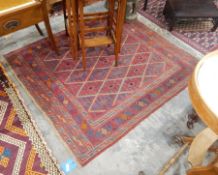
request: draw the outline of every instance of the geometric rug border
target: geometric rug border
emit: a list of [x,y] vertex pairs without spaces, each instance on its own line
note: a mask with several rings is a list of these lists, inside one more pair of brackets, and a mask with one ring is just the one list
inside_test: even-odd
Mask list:
[[26,145],[25,142],[22,141],[8,135],[1,133],[0,134],[1,141],[6,142],[6,141],[10,141],[10,145],[11,144],[19,148],[18,150],[18,154],[17,154],[14,166],[12,171],[13,175],[19,175],[18,172],[19,174],[21,163],[22,163],[22,159],[24,154]]
[[16,87],[9,78],[9,77],[5,68],[4,69],[4,64],[0,64],[0,68],[3,72],[5,77],[5,81],[3,83],[0,79],[0,83],[2,84],[5,91],[8,95],[14,108],[16,111],[17,115],[20,120],[23,127],[33,146],[33,147],[41,160],[47,172],[52,175],[62,175],[63,173],[60,169],[59,165],[56,160],[51,151],[48,147],[42,135],[35,122],[32,118],[29,111],[27,109],[22,101],[22,100],[21,96],[19,92],[15,87]]

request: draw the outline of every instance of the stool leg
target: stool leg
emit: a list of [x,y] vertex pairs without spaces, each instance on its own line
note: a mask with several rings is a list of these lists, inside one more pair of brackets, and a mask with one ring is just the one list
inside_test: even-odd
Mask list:
[[83,69],[86,70],[86,57],[85,42],[85,35],[84,28],[85,30],[84,15],[83,8],[84,6],[83,1],[79,1],[78,4],[79,2],[79,14],[78,12],[79,19],[79,23],[80,27],[79,25],[80,33],[81,42],[80,46],[82,50],[82,61]]
[[86,51],[84,47],[82,47],[82,63],[84,71],[86,70]]
[[115,51],[115,66],[119,65],[118,64],[118,59],[121,47],[122,31],[124,22],[126,7],[125,5],[123,8],[122,3],[125,4],[126,4],[126,0],[121,1],[123,2],[119,1],[118,2],[118,6],[117,11],[120,13],[117,13],[116,22],[116,34],[115,32],[116,42],[114,47]]
[[77,22],[76,22],[77,17],[76,6],[77,8],[75,1],[67,0],[66,3],[67,10],[68,14],[68,32],[70,36],[71,53],[73,58],[73,59],[77,59],[78,48],[77,45],[78,40],[77,39]]
[[122,0],[124,1],[119,1],[118,3],[118,7],[117,11],[119,12],[117,15],[117,17],[116,22],[117,20],[116,27],[116,31],[115,38],[116,36],[115,51],[115,66],[117,66],[118,62],[118,55],[120,52],[121,46],[122,32],[124,21],[125,16],[126,6],[123,7],[121,3],[126,4],[126,0]]
[[115,65],[117,68],[118,64],[119,52],[119,48],[118,44],[115,44]]
[[111,35],[112,28],[113,24],[114,11],[115,5],[115,1],[113,0],[107,1],[108,3],[108,10],[109,8],[108,12],[109,10],[108,24],[109,28],[108,26],[109,29],[107,31],[107,35]]

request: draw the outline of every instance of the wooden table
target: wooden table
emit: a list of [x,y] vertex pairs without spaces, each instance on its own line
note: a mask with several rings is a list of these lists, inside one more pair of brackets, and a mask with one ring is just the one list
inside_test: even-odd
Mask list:
[[47,6],[47,1],[45,0],[38,1],[36,0],[24,0],[16,1],[12,0],[9,0],[5,1],[0,1],[0,36],[3,36],[8,34],[22,29],[28,27],[35,24],[41,35],[42,33],[38,25],[38,23],[44,21],[45,26],[52,45],[55,51],[58,52],[58,51],[51,28],[48,15]]
[[[194,108],[203,122],[207,125],[207,128],[200,132],[194,139],[191,145],[189,152],[188,161],[195,167],[191,169],[188,173],[188,175],[204,174],[213,175],[208,172],[214,172],[214,174],[218,174],[218,159],[211,165],[206,167],[202,167],[202,163],[208,150],[210,149],[214,142],[218,140],[218,89],[218,82],[217,78],[218,72],[218,50],[205,56],[198,64],[195,69],[188,86],[189,94],[192,103]],[[218,148],[213,148],[217,153]]]

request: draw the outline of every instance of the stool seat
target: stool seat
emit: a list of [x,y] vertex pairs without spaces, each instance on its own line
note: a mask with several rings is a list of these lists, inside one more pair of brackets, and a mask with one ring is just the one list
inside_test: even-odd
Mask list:
[[19,7],[27,5],[36,2],[33,0],[1,0],[0,3],[0,13],[4,11],[6,11]]

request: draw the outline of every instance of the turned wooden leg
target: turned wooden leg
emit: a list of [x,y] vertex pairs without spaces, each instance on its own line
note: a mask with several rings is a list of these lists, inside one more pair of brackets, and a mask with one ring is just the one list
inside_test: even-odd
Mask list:
[[193,109],[191,113],[187,115],[188,121],[187,122],[187,126],[189,129],[193,129],[194,128],[194,124],[198,121],[199,117],[197,113],[196,113]]
[[68,31],[67,31],[70,36],[70,44],[72,57],[75,61],[77,59],[78,53],[78,42],[79,44],[78,37],[78,33],[77,28],[78,30],[77,23],[77,8],[76,10],[77,5],[75,1],[67,1],[63,0],[66,2],[65,7],[68,14],[68,21],[67,19],[68,25]]
[[86,70],[86,51],[84,47],[82,47],[82,63],[84,71]]
[[79,7],[78,5],[79,8],[78,9],[79,13],[78,14],[80,17],[79,24],[80,32],[81,44],[80,46],[82,50],[82,63],[84,71],[86,70],[86,54],[85,39],[85,31],[84,33],[85,27],[84,14],[83,10],[84,6],[84,2],[83,1],[79,1],[78,3]]
[[56,44],[51,28],[48,16],[47,7],[46,1],[42,1],[42,8],[43,8],[42,10],[44,22],[48,35],[49,38],[53,48],[56,52],[58,55],[58,49],[56,45]]
[[126,7],[122,7],[119,1],[118,5],[118,9],[116,10],[120,12],[117,17],[117,21],[118,21],[116,25],[116,30],[115,34],[116,40],[114,48],[115,54],[115,66],[119,65],[118,64],[118,59],[121,48],[122,31],[123,30],[124,18],[125,14],[124,16],[126,9]]
[[37,30],[41,36],[45,36],[44,35],[41,29],[38,24],[35,24],[35,26]]
[[144,3],[143,10],[145,11],[147,7],[147,1],[149,0],[145,0]]
[[119,47],[116,43],[115,48],[115,65],[117,68],[118,64],[119,52]]
[[62,1],[63,5],[63,11],[64,15],[63,13],[64,17],[65,29],[65,30],[67,37],[69,34],[68,35],[67,23],[67,19],[66,6],[66,0],[64,0]]

